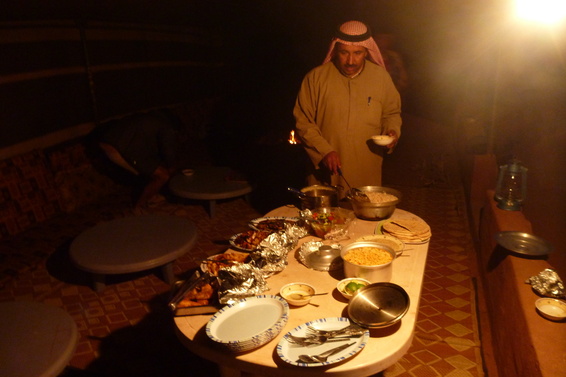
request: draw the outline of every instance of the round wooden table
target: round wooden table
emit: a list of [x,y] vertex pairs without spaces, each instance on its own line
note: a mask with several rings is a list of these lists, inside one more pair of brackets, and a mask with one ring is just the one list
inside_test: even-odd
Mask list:
[[187,219],[174,216],[162,215],[145,215],[121,218],[99,224],[80,234],[72,243],[70,247],[70,255],[73,262],[78,268],[93,274],[95,291],[102,291],[105,287],[105,275],[112,274],[122,274],[143,271],[161,266],[164,280],[170,284],[174,282],[173,267],[173,262],[192,248],[197,238],[197,230],[195,225]]
[[66,367],[74,354],[78,339],[78,332],[76,324],[69,314],[60,308],[37,302],[28,301],[0,302],[0,376],[39,377],[58,376]]
[[181,173],[174,176],[169,182],[169,188],[174,195],[185,199],[204,200],[209,202],[209,215],[214,218],[217,200],[234,198],[247,195],[253,190],[252,186],[245,180],[236,178],[237,173],[231,169],[226,167],[203,167],[194,169],[192,175],[187,176]]

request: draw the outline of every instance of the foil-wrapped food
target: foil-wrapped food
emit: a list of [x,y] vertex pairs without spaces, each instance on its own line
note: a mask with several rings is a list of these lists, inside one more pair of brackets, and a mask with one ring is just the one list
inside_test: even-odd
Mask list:
[[538,274],[527,279],[526,283],[531,285],[532,287],[539,295],[544,296],[558,298],[562,298],[566,297],[566,293],[565,291],[563,282],[556,271],[553,269],[545,269]]

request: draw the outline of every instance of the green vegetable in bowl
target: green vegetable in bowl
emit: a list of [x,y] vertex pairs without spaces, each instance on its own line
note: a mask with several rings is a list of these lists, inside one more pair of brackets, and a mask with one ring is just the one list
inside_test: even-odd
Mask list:
[[353,294],[358,290],[364,287],[365,285],[365,284],[353,281],[351,282],[349,282],[345,287],[345,292],[349,294]]

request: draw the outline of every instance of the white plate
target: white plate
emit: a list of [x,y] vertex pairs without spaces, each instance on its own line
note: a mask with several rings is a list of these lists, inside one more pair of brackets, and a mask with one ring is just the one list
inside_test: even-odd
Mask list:
[[[337,363],[347,359],[360,352],[365,346],[369,338],[369,330],[366,330],[363,335],[357,338],[345,338],[344,343],[340,342],[328,342],[324,344],[305,347],[294,344],[288,341],[289,335],[298,336],[305,336],[307,327],[309,325],[322,330],[337,330],[350,325],[349,319],[344,317],[335,317],[333,318],[324,318],[306,323],[295,328],[286,334],[277,345],[276,350],[279,357],[284,361],[295,366],[306,367],[317,367]],[[298,356],[302,354],[318,354],[349,342],[355,342],[355,344],[332,356],[325,363],[305,363],[298,360]]]
[[261,295],[242,299],[233,304],[225,306],[210,319],[206,326],[206,334],[214,341],[223,344],[233,351],[238,352],[248,351],[259,347],[268,342],[279,334],[288,321],[289,306],[283,298],[271,295]]
[[[262,218],[257,218],[250,221],[249,224],[250,228],[254,229],[255,230],[263,230],[258,228],[258,224],[264,221],[271,220],[280,220],[296,222],[299,221],[299,218],[293,217],[260,217]],[[284,230],[284,227],[283,229],[280,230]]]
[[368,235],[360,237],[355,241],[358,242],[362,241],[369,242],[378,242],[383,240],[388,241],[384,243],[388,245],[391,243],[395,245],[395,247],[392,247],[396,253],[397,256],[400,256],[403,252],[405,246],[404,242],[393,236],[384,234],[375,234],[373,235]]

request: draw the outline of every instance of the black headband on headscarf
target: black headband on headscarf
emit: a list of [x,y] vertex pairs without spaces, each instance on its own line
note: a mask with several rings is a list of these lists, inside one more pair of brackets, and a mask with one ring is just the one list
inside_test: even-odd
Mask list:
[[339,29],[336,32],[336,37],[345,41],[352,42],[360,42],[368,39],[373,36],[372,35],[369,26],[366,25],[367,29],[365,33],[363,34],[356,35],[352,35],[344,33]]

